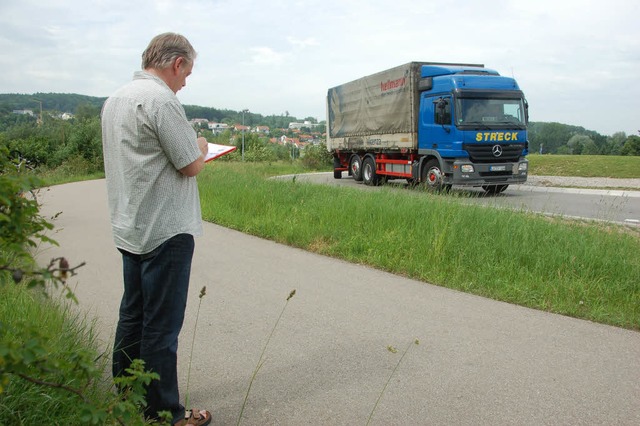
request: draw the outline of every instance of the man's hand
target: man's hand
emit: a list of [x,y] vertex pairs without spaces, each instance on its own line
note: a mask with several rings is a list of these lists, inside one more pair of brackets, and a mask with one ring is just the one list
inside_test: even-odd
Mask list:
[[207,155],[208,151],[208,144],[207,140],[203,137],[199,137],[197,140],[198,146],[203,156],[203,157]]

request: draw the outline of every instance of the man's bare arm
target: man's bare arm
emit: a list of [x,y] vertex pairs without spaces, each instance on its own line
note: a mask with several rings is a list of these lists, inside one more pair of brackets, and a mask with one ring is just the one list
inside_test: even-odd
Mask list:
[[208,142],[203,136],[197,139],[198,146],[200,150],[202,155],[197,159],[193,162],[187,166],[179,170],[183,175],[190,177],[197,176],[204,167],[204,158],[208,151]]

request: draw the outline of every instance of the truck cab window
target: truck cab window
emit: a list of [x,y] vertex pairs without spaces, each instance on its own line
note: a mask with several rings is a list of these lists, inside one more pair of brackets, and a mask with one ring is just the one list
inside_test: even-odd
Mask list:
[[450,98],[440,98],[434,101],[435,106],[434,111],[434,123],[441,125],[451,125],[451,105]]
[[457,103],[457,109],[459,113],[456,118],[456,124],[464,128],[500,128],[506,126],[517,126],[517,128],[524,128],[526,121],[522,99],[512,99],[470,98],[458,98]]

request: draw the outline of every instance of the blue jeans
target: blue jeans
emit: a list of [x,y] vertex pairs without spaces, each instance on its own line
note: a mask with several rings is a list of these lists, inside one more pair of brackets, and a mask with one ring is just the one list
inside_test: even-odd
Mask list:
[[149,253],[138,255],[121,250],[123,260],[124,290],[119,312],[119,320],[116,331],[113,358],[113,376],[117,377],[126,374],[125,369],[129,368],[132,360],[141,359],[145,361],[145,369],[158,373],[161,380],[154,380],[147,387],[145,416],[156,420],[159,411],[171,411],[174,423],[183,418],[185,410],[179,401],[177,370],[177,358],[178,336],[183,325],[194,245],[194,237],[188,234],[180,234],[171,238]]

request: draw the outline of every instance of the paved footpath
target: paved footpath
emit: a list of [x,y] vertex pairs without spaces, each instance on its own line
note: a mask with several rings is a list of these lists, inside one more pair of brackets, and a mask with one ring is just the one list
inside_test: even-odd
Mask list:
[[[442,288],[270,242],[207,223],[204,236],[197,239],[187,317],[181,338],[179,358],[183,397],[187,390],[187,374],[201,287],[207,285],[207,294],[201,301],[193,352],[189,392],[192,405],[214,411],[213,425],[235,425],[253,372],[268,337],[292,288],[298,292],[289,302],[265,354],[265,362],[254,380],[244,413],[242,425],[365,425],[387,380],[408,346],[408,351],[392,377],[370,423],[376,425],[640,425],[640,333],[519,307]],[[40,251],[43,262],[60,253],[68,257],[73,265],[85,260],[87,264],[73,280],[81,308],[97,319],[97,325],[105,347],[111,344],[121,290],[120,257],[112,244],[103,179],[54,187],[42,195],[45,215],[62,212],[54,222],[58,230],[53,236],[61,246]],[[398,353],[389,352],[388,345],[398,348]]]

